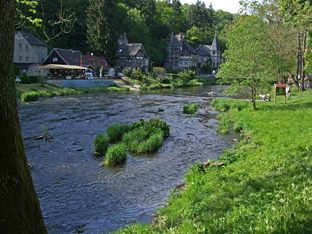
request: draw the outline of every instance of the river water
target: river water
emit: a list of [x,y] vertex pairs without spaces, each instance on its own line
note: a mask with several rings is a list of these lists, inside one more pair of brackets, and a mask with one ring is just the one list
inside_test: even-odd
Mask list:
[[[170,90],[164,90],[152,92],[135,91],[92,94],[73,96],[57,97],[19,105],[19,116],[27,157],[32,166],[31,172],[49,233],[73,233],[77,232],[92,233],[107,233],[134,222],[151,222],[154,213],[167,201],[169,191],[181,184],[188,168],[196,162],[202,162],[208,159],[217,159],[225,149],[231,146],[232,142],[231,136],[222,136],[216,132],[217,122],[215,118],[216,111],[210,105],[212,98],[223,97],[222,92],[224,88],[219,86],[204,87]],[[92,144],[95,137],[100,132],[105,133],[108,126],[118,123],[132,123],[143,119],[147,120],[152,118],[158,118],[170,125],[171,135],[165,140],[163,145],[157,152],[138,156],[129,154],[126,162],[123,166],[107,168],[99,164],[105,159],[93,156]],[[183,114],[183,105],[197,103],[206,107],[200,108],[195,115]],[[36,140],[31,137],[42,134],[41,125],[47,126],[49,134],[54,138],[48,140]]]

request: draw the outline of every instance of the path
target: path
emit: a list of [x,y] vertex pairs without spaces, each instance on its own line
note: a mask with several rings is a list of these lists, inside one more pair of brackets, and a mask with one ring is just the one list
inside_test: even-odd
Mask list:
[[121,81],[123,80],[114,80],[114,83],[118,86],[122,87],[126,87],[130,89],[130,91],[136,90],[140,90],[138,89],[133,87],[124,83],[124,82]]

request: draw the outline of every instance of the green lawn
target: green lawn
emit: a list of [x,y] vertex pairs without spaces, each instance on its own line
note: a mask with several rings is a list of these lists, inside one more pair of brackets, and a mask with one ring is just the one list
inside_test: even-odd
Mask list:
[[171,191],[168,205],[159,211],[152,225],[138,224],[119,230],[118,233],[252,233],[312,233],[312,124],[311,120],[312,112],[312,91],[300,92],[292,90],[292,94],[285,105],[282,97],[278,97],[276,106],[273,101],[267,102],[257,102],[257,110],[253,110],[251,102],[245,101],[227,101],[230,108],[227,112],[233,124],[240,123],[242,139],[218,159],[226,164],[222,167],[212,166],[206,168],[201,164],[197,164],[191,167],[186,175],[183,188]]

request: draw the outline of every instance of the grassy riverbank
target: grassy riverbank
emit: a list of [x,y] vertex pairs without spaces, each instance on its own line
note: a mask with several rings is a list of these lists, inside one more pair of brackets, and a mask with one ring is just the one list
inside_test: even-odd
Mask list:
[[118,233],[267,233],[312,233],[312,124],[311,120],[312,112],[312,92],[308,91],[303,92],[293,91],[291,97],[287,99],[287,103],[283,104],[283,97],[278,97],[276,106],[273,102],[257,102],[257,111],[253,110],[251,102],[243,101],[228,101],[230,108],[227,113],[234,124],[239,122],[243,139],[228,150],[218,159],[226,164],[220,167],[212,165],[206,168],[200,163],[191,167],[185,177],[184,186],[171,192],[168,204],[160,210],[154,220],[152,225],[138,224],[119,230]]
[[39,97],[51,97],[55,96],[74,95],[88,93],[102,92],[117,91],[128,91],[129,89],[130,88],[119,87],[115,85],[107,87],[89,88],[73,89],[75,88],[62,88],[51,84],[43,83],[33,83],[29,84],[17,84],[16,87],[17,93],[16,91],[16,96],[17,98],[21,98],[22,94],[34,92],[38,93]]

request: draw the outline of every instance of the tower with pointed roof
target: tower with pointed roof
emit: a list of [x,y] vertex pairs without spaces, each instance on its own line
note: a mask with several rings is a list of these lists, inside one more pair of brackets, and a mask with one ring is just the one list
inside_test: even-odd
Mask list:
[[216,35],[215,34],[213,42],[211,46],[210,52],[212,61],[212,67],[218,68],[221,63],[221,50],[218,44]]

